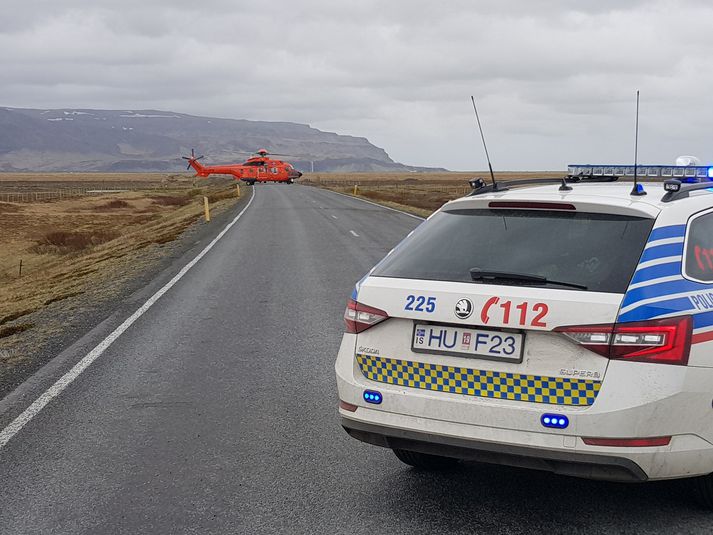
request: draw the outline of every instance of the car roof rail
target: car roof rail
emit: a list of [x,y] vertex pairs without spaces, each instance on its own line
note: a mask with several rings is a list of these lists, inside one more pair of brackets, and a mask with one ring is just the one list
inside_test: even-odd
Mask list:
[[664,189],[667,191],[661,199],[662,202],[670,202],[689,197],[690,192],[694,191],[707,190],[713,191],[713,182],[685,183],[676,179],[673,179],[664,181]]
[[481,178],[470,179],[469,183],[473,190],[468,196],[473,196],[487,193],[508,191],[512,187],[542,184],[554,184],[558,183],[562,184],[561,190],[565,191],[572,188],[566,187],[568,183],[606,183],[618,181],[619,177],[610,175],[606,176],[602,175],[567,175],[560,178],[547,177],[543,177],[519,180],[514,180],[492,184],[488,184]]

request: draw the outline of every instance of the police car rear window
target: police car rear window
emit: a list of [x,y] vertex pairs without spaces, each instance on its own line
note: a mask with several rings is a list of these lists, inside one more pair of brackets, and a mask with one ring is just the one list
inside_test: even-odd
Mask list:
[[[526,274],[588,287],[588,291],[616,293],[625,293],[654,223],[652,219],[596,213],[511,209],[469,209],[440,212],[434,216],[380,263],[371,275],[375,276],[416,279],[471,282],[471,268],[489,271]],[[547,288],[566,290],[573,289],[548,283]]]

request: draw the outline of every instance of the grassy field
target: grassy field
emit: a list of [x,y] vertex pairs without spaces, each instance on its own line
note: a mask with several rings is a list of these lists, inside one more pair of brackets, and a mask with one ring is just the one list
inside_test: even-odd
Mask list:
[[173,240],[203,215],[203,196],[208,195],[213,211],[225,209],[237,199],[233,181],[201,181],[202,187],[193,187],[193,178],[186,176],[170,180],[166,175],[71,175],[33,175],[24,181],[25,175],[0,175],[0,191],[46,191],[76,188],[76,183],[93,184],[105,190],[110,185],[119,183],[134,185],[131,189],[115,193],[91,193],[50,201],[0,202],[0,343],[16,334],[36,327],[27,317],[46,306],[83,294],[96,296],[111,286],[108,281],[138,273],[147,263],[153,261],[160,246]]
[[[353,195],[355,184],[358,196],[426,217],[448,201],[465,195],[471,191],[468,180],[478,177],[490,182],[488,172],[450,172],[448,173],[396,173],[374,174],[369,173],[329,174],[324,173],[306,174],[301,181],[305,184],[321,187]],[[539,177],[563,177],[565,172],[508,172],[496,174],[496,179],[505,181]]]

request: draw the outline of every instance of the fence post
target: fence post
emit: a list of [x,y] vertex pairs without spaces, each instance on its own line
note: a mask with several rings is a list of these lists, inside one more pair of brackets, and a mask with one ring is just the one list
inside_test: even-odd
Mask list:
[[203,197],[204,203],[205,221],[206,223],[210,222],[210,210],[209,205],[208,198],[209,197],[205,196]]

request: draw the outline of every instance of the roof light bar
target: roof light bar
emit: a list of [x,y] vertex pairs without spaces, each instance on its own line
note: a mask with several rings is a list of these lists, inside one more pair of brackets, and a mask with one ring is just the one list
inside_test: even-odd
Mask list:
[[[637,171],[637,175],[642,178],[648,179],[655,178],[675,178],[688,179],[692,181],[700,181],[706,179],[713,179],[713,166],[683,166],[661,165],[639,165]],[[634,177],[634,167],[630,165],[574,164],[570,164],[568,167],[568,175],[585,177],[590,176],[613,176]]]

